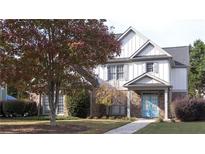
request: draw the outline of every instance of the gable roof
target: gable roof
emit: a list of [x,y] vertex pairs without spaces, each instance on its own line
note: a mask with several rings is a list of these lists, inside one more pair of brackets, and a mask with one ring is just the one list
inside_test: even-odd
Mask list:
[[146,41],[145,42],[133,55],[132,54],[130,58],[132,58],[141,52],[149,43],[151,44],[159,50],[169,57],[173,57],[172,56],[156,44],[152,41],[150,40],[138,31],[134,29],[134,28],[130,26],[124,33],[115,34],[115,36],[118,40],[119,41],[125,37],[130,31],[134,31],[132,32],[137,33],[135,34],[139,36]]
[[189,46],[180,46],[176,47],[168,47],[162,48],[166,51],[171,55],[172,55],[173,59],[176,63],[174,64],[177,66],[187,66],[191,65],[189,63]]
[[[138,35],[139,36],[146,41],[147,40],[149,39],[142,34],[136,30],[132,27],[130,26],[127,30],[118,37],[118,41],[119,41],[125,37],[123,36],[125,36],[131,31],[132,31]],[[117,36],[117,35],[116,34],[116,36]]]
[[147,40],[137,51],[130,56],[130,58],[133,58],[141,53],[142,50],[144,49],[150,44],[157,48],[158,50],[164,53],[164,55],[169,56],[167,57],[172,57],[172,56],[160,47],[152,41],[151,40]]
[[[145,85],[151,86],[149,85],[158,86],[171,86],[169,83],[157,77],[152,75],[149,73],[145,73],[141,75],[128,82],[124,84],[124,87],[137,86],[138,86],[138,83],[137,85],[136,82],[141,80],[142,80],[142,79],[147,77],[156,81],[158,82],[154,83],[144,84],[143,85]],[[139,85],[139,86],[142,85],[142,84],[140,84]]]
[[[152,41],[150,40],[142,34],[134,29],[133,27],[129,27],[124,33],[121,33],[115,34],[116,39],[119,41],[125,37],[131,31],[132,31],[145,40],[145,43],[136,51],[129,57],[123,59],[125,61],[130,61],[132,59],[142,51],[147,45],[151,44],[159,50],[165,53],[164,57],[165,56],[169,57],[173,59],[173,67],[186,67],[190,65],[189,62],[189,46],[185,46],[171,47],[166,47],[162,48],[160,47]],[[113,60],[115,61],[122,61],[122,59],[117,59],[119,58],[115,59]],[[136,58],[139,59],[137,58],[142,58],[144,57],[140,56]],[[147,58],[150,56],[146,56],[143,58]]]

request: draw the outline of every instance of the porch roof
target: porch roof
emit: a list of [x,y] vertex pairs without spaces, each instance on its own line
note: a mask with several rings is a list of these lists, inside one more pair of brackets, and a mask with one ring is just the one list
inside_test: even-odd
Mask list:
[[124,84],[124,87],[128,88],[145,89],[159,89],[169,87],[171,87],[171,85],[167,82],[149,73],[145,73],[141,75],[128,82]]

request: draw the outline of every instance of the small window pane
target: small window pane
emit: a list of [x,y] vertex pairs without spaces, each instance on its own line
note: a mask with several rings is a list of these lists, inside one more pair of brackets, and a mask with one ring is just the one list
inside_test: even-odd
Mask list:
[[126,113],[125,107],[126,106],[122,105],[120,107],[120,113],[121,115],[125,115]]
[[146,68],[147,72],[153,72],[153,63],[147,63]]
[[64,111],[64,107],[63,96],[61,94],[59,97],[59,101],[57,111],[58,114],[62,114]]
[[124,76],[123,65],[118,65],[117,68],[117,79],[123,79]]
[[108,69],[108,79],[111,80],[118,78],[117,77],[116,70],[116,66],[112,65],[114,66],[109,66]]
[[112,108],[112,115],[119,115],[119,109],[120,109],[118,105],[113,105]]

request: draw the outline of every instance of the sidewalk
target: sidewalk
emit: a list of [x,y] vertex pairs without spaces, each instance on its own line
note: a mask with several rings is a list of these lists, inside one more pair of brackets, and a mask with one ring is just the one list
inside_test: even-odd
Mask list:
[[109,131],[104,134],[131,134],[145,127],[149,124],[156,121],[156,119],[139,119],[131,123],[127,124],[123,126]]

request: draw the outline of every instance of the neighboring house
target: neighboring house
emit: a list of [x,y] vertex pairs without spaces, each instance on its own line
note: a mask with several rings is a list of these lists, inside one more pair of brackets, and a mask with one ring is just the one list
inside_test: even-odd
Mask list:
[[0,101],[3,100],[7,100],[7,87],[4,87],[0,86]]
[[[109,115],[121,115],[131,117],[141,117],[148,118],[163,117],[164,119],[168,119],[170,109],[169,104],[178,97],[185,97],[188,93],[188,81],[189,59],[189,46],[174,47],[162,48],[131,27],[129,27],[123,34],[116,34],[116,39],[121,42],[121,53],[120,55],[108,60],[106,64],[98,66],[94,71],[97,76],[98,76],[100,83],[104,82],[126,94],[127,98],[126,102],[124,104],[114,105],[110,107]],[[42,114],[49,114],[48,98],[45,96],[41,97],[36,95],[34,99],[38,102],[41,102],[43,109]],[[63,115],[66,110],[64,96],[61,96],[57,111],[57,114]],[[95,113],[100,111],[96,107],[95,102],[91,98],[91,112]]]

